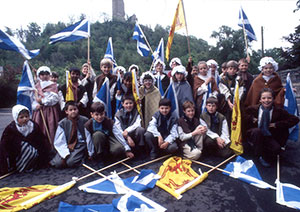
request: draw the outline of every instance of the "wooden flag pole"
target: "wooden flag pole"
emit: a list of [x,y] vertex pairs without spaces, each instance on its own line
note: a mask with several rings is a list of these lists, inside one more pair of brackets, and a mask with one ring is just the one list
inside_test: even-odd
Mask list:
[[[187,158],[187,159],[192,161],[192,162],[209,168],[214,168],[214,166],[208,164],[198,161],[190,159]],[[227,173],[227,174],[231,174],[231,172],[218,168],[216,168],[216,170]]]
[[123,162],[121,164],[125,166],[130,169],[131,169],[138,174],[141,174],[139,173],[141,172],[136,169]]
[[153,55],[153,51],[144,33],[143,32],[143,31],[138,23],[137,24],[143,36],[144,37],[148,47],[149,47],[150,50]]
[[277,155],[277,177],[278,183],[280,180],[280,157],[281,156]]
[[246,53],[247,57],[246,58],[249,64],[250,62],[250,57],[248,51],[248,45],[246,32],[245,27],[244,18],[242,18],[243,27],[243,31],[244,37],[246,48]]
[[88,68],[88,70],[89,72],[91,68],[90,65],[91,67],[90,62],[90,36],[88,36],[88,40],[87,43],[88,41],[87,48],[88,48],[87,53]]
[[183,0],[181,1],[182,3],[183,11],[184,15],[185,23],[186,28],[185,26],[186,30],[187,38],[188,47],[189,57],[191,57],[190,42],[189,37],[187,24],[185,12]]
[[220,163],[216,166],[209,170],[207,173],[208,174],[216,169],[227,162],[238,155],[235,154],[231,156],[227,159]]
[[5,178],[11,175],[17,171],[13,171],[11,172],[10,172],[1,176],[0,175],[0,180]]

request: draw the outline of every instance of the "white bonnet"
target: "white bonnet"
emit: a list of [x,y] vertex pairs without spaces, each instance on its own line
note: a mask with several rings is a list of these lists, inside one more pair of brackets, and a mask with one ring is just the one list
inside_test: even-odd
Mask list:
[[172,76],[176,75],[174,74],[176,73],[180,73],[184,74],[185,78],[187,76],[187,72],[185,67],[181,65],[175,67],[174,68],[171,73]]
[[154,64],[154,70],[156,66],[156,65],[160,63],[161,65],[162,63],[163,69],[164,71],[165,69],[165,64],[162,60],[158,59],[157,59]]
[[117,72],[117,70],[119,70],[125,74],[126,73],[126,69],[122,66],[118,66],[114,68],[114,74],[118,73]]
[[272,64],[273,67],[276,72],[278,69],[278,63],[271,57],[264,57],[260,60],[260,64],[258,68],[261,72],[263,68],[263,67],[268,64]]
[[149,71],[146,72],[143,72],[140,78],[141,85],[142,83],[143,85],[143,81],[146,75],[148,75],[152,78],[153,82],[154,85],[156,79],[155,78],[153,74]]
[[180,65],[182,65],[181,60],[179,58],[175,57],[174,59],[173,57],[169,64],[170,68],[172,64],[174,62],[175,62],[179,64]]
[[136,68],[138,73],[139,71],[139,67],[137,65],[133,64],[128,68],[129,73],[130,71],[131,73],[131,69]]
[[39,76],[39,74],[41,71],[48,72],[51,76],[51,71],[49,67],[45,66],[42,66],[38,68],[37,72],[37,76]]
[[25,109],[26,111],[27,109],[28,113],[30,113],[29,109],[26,107],[22,105],[18,104],[19,105],[15,105],[12,109],[12,113],[13,119],[17,124],[17,120],[20,112]]
[[206,62],[208,66],[211,66],[212,64],[216,66],[218,70],[219,67],[218,64],[215,60],[211,59]]

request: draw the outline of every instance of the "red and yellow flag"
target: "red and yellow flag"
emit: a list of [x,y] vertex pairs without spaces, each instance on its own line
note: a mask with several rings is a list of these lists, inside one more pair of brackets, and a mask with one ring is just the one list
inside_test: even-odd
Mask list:
[[179,0],[179,2],[177,6],[175,15],[173,21],[170,31],[167,44],[166,52],[166,56],[167,62],[169,59],[170,51],[174,35],[175,31],[176,31],[184,27],[186,27],[186,23],[184,9],[182,0]]
[[72,82],[71,77],[69,71],[66,71],[66,95],[65,99],[66,103],[68,101],[74,101],[74,94],[72,88]]
[[242,137],[241,124],[241,112],[240,108],[239,91],[239,84],[240,83],[236,82],[235,94],[234,99],[234,104],[232,113],[231,130],[231,143],[230,147],[233,151],[234,149],[235,154],[239,155],[243,153]]
[[139,89],[137,80],[136,73],[135,69],[132,69],[132,91],[133,95],[136,105],[138,111],[142,119],[142,113],[139,98]]
[[47,199],[51,199],[51,198],[64,192],[72,187],[76,183],[74,180],[59,186],[49,185],[38,185],[27,187],[12,187],[14,188],[5,187],[0,189],[0,211],[8,211],[12,212],[21,210],[28,209],[41,202]]

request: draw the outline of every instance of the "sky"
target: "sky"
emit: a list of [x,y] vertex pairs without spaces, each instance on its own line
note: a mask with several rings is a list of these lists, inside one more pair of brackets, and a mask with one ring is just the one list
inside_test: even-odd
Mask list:
[[[237,26],[239,9],[242,6],[254,30],[258,40],[251,42],[252,48],[256,50],[261,48],[261,28],[263,25],[264,31],[264,45],[265,49],[277,47],[290,47],[290,44],[281,38],[295,32],[295,27],[300,24],[300,11],[293,12],[296,7],[296,0],[184,0],[184,5],[188,30],[188,34],[205,40],[211,45],[215,45],[217,40],[210,38],[213,31],[217,31],[223,25],[228,26],[235,30],[241,29]],[[14,30],[22,27],[25,28],[29,23],[34,22],[43,27],[48,23],[56,23],[59,21],[67,23],[71,21],[78,21],[81,14],[84,14],[93,22],[111,19],[112,11],[112,0],[53,0],[49,1],[37,0],[28,0],[24,1],[14,0],[9,0],[2,4],[2,10],[0,13],[0,29],[6,26]],[[127,16],[136,15],[140,24],[149,26],[153,29],[158,24],[164,27],[171,25],[173,20],[178,0],[124,0],[125,8],[125,13]],[[154,50],[158,44],[150,44]],[[180,30],[179,34],[185,34],[185,30]]]

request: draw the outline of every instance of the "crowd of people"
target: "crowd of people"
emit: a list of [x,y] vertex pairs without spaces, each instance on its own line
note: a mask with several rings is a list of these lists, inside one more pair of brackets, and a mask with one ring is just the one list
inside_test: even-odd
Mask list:
[[[285,90],[277,73],[278,65],[271,57],[263,57],[260,62],[260,73],[255,79],[248,71],[248,61],[243,58],[238,61],[230,60],[222,64],[220,74],[218,63],[212,59],[208,61],[199,61],[197,65],[193,65],[193,59],[189,58],[187,66],[183,66],[179,58],[173,58],[170,63],[171,71],[166,71],[164,62],[159,59],[155,61],[153,70],[141,73],[138,66],[132,64],[127,70],[121,66],[114,67],[110,59],[102,59],[100,63],[101,74],[97,76],[90,64],[86,63],[80,68],[73,68],[69,70],[71,79],[70,88],[65,84],[61,85],[57,84],[58,74],[51,71],[49,67],[43,66],[37,70],[36,91],[32,97],[33,101],[32,106],[33,111],[31,116],[29,109],[22,105],[17,105],[12,108],[13,121],[5,129],[0,140],[0,175],[4,174],[14,170],[21,172],[49,166],[60,168],[80,166],[85,160],[92,160],[101,166],[113,159],[117,160],[123,157],[136,158],[155,158],[162,154],[178,154],[186,158],[197,160],[212,154],[222,157],[227,157],[234,153],[230,147],[231,118],[234,105],[235,88],[239,87],[239,95],[242,118],[242,141],[245,151],[250,151],[264,167],[270,167],[279,153],[284,150],[289,133],[288,129],[299,123],[298,117],[291,115],[283,109]],[[95,97],[105,81],[109,80],[112,119],[108,115],[108,108],[106,104]],[[172,101],[164,96],[165,92],[172,88],[169,83],[174,85],[178,106],[178,114],[171,110],[174,106]],[[133,93],[132,72],[138,77],[139,91],[139,100],[134,99]],[[73,94],[73,100],[66,102],[66,95],[71,90]],[[118,75],[121,79],[121,83],[118,82]]]

